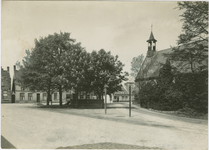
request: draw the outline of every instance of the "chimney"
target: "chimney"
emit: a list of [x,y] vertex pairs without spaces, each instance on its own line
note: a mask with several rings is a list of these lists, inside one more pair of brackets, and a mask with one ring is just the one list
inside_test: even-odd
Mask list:
[[7,67],[7,71],[9,72],[9,67]]
[[16,71],[16,66],[14,64],[14,71]]

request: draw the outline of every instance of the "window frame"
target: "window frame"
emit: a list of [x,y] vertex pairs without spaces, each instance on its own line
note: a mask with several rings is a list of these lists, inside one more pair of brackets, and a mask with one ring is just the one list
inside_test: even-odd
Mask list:
[[[25,93],[20,93],[20,101],[24,101],[25,99]],[[22,97],[22,95],[23,95],[23,96]]]
[[54,100],[58,100],[57,97],[57,93],[54,93]]
[[28,100],[31,101],[33,100],[33,93],[28,93]]
[[47,93],[43,93],[43,100],[47,100]]

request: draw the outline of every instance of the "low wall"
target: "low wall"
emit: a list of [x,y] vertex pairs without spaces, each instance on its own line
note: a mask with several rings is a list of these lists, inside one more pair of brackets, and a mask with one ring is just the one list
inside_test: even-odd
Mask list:
[[74,107],[81,108],[104,108],[104,100],[102,99],[77,99],[77,103],[75,98],[74,100],[73,98],[72,103],[72,104]]

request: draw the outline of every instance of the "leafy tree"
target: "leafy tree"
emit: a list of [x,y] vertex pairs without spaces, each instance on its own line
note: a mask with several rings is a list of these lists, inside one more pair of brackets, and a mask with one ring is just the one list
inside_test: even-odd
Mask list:
[[160,89],[161,90],[164,92],[170,85],[171,81],[172,83],[173,77],[171,65],[169,60],[166,61],[166,62],[162,67],[159,72],[159,77],[157,78],[157,82],[158,86]]
[[70,34],[68,33],[64,33],[60,32],[60,34],[55,33],[44,38],[43,37],[39,39],[40,40],[35,39],[35,48],[33,49],[32,50],[30,58],[31,58],[30,62],[25,66],[23,71],[21,71],[22,73],[22,82],[25,86],[35,90],[42,91],[47,91],[48,94],[47,103],[48,106],[49,102],[52,93],[57,90],[59,91],[59,95],[60,105],[62,105],[62,92],[63,90],[68,88],[69,86],[66,76],[70,76],[65,74],[65,69],[63,66],[65,63],[66,57],[68,58],[69,57],[69,53],[72,49],[76,47],[75,40],[70,38]]
[[176,7],[180,10],[184,10],[183,14],[179,16],[183,19],[180,20],[183,21],[183,25],[182,29],[183,33],[179,35],[178,43],[181,46],[173,48],[173,52],[174,53],[170,54],[170,58],[175,61],[179,61],[177,68],[181,69],[180,70],[189,66],[190,69],[193,73],[207,68],[207,62],[208,40],[208,2],[204,1],[192,2],[187,1],[183,2],[178,2],[178,7]]
[[134,79],[137,75],[137,73],[138,73],[140,68],[141,68],[143,61],[144,57],[143,54],[139,55],[138,57],[134,57],[132,60],[131,65],[131,74],[130,74]]
[[108,85],[107,92],[109,94],[113,93],[121,89],[121,82],[126,80],[127,72],[123,72],[123,64],[118,60],[118,56],[112,56],[110,52],[106,52],[106,51],[102,49],[98,51],[94,51],[91,53],[87,53],[83,47],[81,47],[81,43],[75,43],[75,40],[70,38],[70,33],[61,33],[59,34],[55,33],[44,38],[40,38],[39,40],[35,39],[35,47],[32,51],[30,57],[31,58],[26,60],[27,64],[22,67],[22,82],[25,86],[35,90],[43,91],[47,91],[48,95],[47,104],[49,103],[50,94],[59,89],[60,105],[62,105],[62,91],[71,89],[72,87],[77,91],[75,92],[82,91],[90,92],[94,91],[100,99],[103,94],[105,85]]
[[26,63],[30,62],[30,58],[31,54],[30,50],[25,50],[26,56],[23,57],[22,62],[19,61],[18,60],[15,64],[18,70],[19,68],[19,70],[24,67]]
[[182,93],[181,96],[182,104],[183,108],[189,108],[193,109],[198,112],[202,112],[207,113],[208,109],[208,80],[207,82],[208,75],[208,71],[206,70],[201,72],[189,73],[179,74],[175,76],[176,80],[174,88],[177,90]]
[[101,97],[103,94],[104,88],[106,84],[108,86],[107,91],[108,94],[111,94],[121,89],[121,85],[122,81],[126,81],[127,79],[128,74],[127,72],[123,72],[123,68],[124,64],[123,64],[118,60],[118,56],[116,54],[115,58],[110,52],[106,52],[106,51],[102,49],[97,52],[98,51],[93,51],[91,54],[91,60],[89,66],[90,76],[88,76],[88,79],[90,79],[91,86],[90,86],[92,90],[98,94],[98,97]]
[[182,17],[183,25],[182,30],[183,28],[184,33],[179,36],[179,40],[178,43],[181,44],[187,43],[193,40],[193,39],[202,40],[207,42],[208,40],[208,2],[204,1],[200,1],[192,2],[187,1],[183,2],[178,2],[178,9],[180,10],[184,10],[184,14],[180,15]]

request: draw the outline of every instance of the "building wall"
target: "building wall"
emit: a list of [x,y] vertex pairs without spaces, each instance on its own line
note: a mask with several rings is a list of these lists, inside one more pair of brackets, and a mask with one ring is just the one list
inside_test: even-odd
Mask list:
[[9,67],[7,67],[7,70],[3,70],[5,69],[1,68],[1,103],[11,103],[11,81]]
[[[45,92],[32,92],[26,89],[22,90],[24,89],[21,89],[21,86],[17,85],[15,85],[15,103],[33,103],[37,102],[37,94],[40,94],[40,102],[46,102],[47,100],[47,93]],[[55,92],[51,95],[52,99],[52,102],[59,102],[59,92]],[[63,103],[67,102],[66,98],[67,94],[70,94],[71,100],[72,98],[72,94],[74,93],[70,92],[62,92],[62,99]],[[29,95],[27,94],[32,93],[32,100],[29,100]],[[21,100],[21,93],[24,93],[24,100]],[[44,94],[46,94],[46,98],[44,100]],[[55,98],[55,93],[57,96],[56,100]]]
[[[26,89],[23,90],[20,85],[15,85],[15,103],[33,103],[37,102],[37,94],[40,94],[40,102],[46,103],[47,99],[47,96],[46,99],[45,100],[43,94],[46,93],[46,95],[48,94],[46,92],[32,92]],[[97,98],[94,94],[94,92],[93,92],[89,94],[89,98],[87,98],[86,94],[83,92],[79,92],[78,97],[78,99],[97,99]],[[66,91],[62,92],[62,102],[65,103],[67,102],[67,95],[69,95],[70,99],[73,99],[73,92],[71,91],[67,92]],[[59,103],[59,92],[54,92],[51,96],[52,99],[52,103]],[[24,100],[21,100],[20,94],[23,93],[24,93]],[[31,93],[32,93],[32,100],[29,100],[28,94]],[[107,103],[110,103],[111,101],[109,96],[107,96]],[[57,95],[56,97],[54,96]]]
[[[115,94],[114,96],[114,100],[112,101],[117,102],[117,101],[119,97],[119,102],[128,102],[129,100],[129,94],[122,94],[118,95],[120,94]],[[132,93],[131,97],[131,101],[134,100],[134,96]]]
[[[1,103],[11,103],[11,90],[5,90],[1,89]],[[5,94],[4,91],[8,92],[7,93],[7,97],[5,98],[4,99]]]

